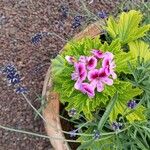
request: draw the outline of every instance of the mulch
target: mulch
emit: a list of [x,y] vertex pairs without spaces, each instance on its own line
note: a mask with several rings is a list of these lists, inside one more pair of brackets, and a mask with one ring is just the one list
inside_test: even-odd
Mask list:
[[[82,27],[75,29],[71,29],[71,23],[74,15],[69,16],[62,24],[61,21],[61,15],[59,11],[58,11],[61,4],[67,5],[72,12],[80,12],[78,4],[78,0],[19,0],[2,0],[0,3],[0,38],[1,36],[0,45],[1,45],[0,52],[0,63],[1,67],[9,63],[13,63],[17,68],[22,78],[22,84],[26,86],[29,91],[28,96],[33,105],[38,109],[40,105],[36,94],[41,95],[44,78],[47,70],[50,64],[50,59],[54,58],[63,47],[65,42],[57,37],[53,36],[44,36],[40,42],[36,44],[31,43],[31,39],[37,32],[54,32],[60,36],[64,39],[69,39],[72,37],[82,29]],[[13,87],[8,86],[3,75],[0,81],[0,125],[42,134],[46,135],[44,128],[43,121],[39,118],[35,120],[35,114],[31,107],[27,103],[22,96],[15,93]],[[8,131],[0,129],[0,150],[47,150],[51,149],[51,146],[49,140],[41,138],[18,133]],[[99,0],[94,0],[93,4],[89,5],[89,9],[95,13],[102,10],[102,9],[108,12],[116,9],[116,5],[118,5],[119,1],[111,1],[104,0],[100,2]]]

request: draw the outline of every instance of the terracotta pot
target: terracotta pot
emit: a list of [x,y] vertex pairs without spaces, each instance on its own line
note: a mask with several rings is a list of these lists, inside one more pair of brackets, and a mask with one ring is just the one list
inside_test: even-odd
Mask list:
[[[57,93],[51,92],[52,83],[51,78],[51,67],[49,67],[49,68],[46,75],[43,88],[42,95],[47,101],[47,105],[43,111],[43,117],[44,117],[46,121],[45,126],[46,131],[48,136],[56,137],[60,138],[65,139],[64,133],[60,132],[60,129],[62,129],[59,116],[59,109],[60,105],[59,96]],[[88,36],[93,37],[93,38],[101,33],[101,30],[99,25],[97,24],[99,23],[94,23],[96,24],[89,25],[86,29],[75,36],[74,38],[78,40],[83,38],[84,37]],[[70,148],[68,143],[63,141],[63,140],[50,139],[51,145],[53,146],[54,150],[69,150],[72,148]],[[55,129],[50,126],[51,125],[55,127]]]

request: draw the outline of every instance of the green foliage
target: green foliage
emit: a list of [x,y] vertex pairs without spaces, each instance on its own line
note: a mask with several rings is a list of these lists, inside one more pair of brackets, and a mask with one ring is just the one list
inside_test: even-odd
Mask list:
[[[82,41],[73,41],[69,43],[65,46],[65,49],[61,56],[59,56],[55,59],[52,62],[52,67],[54,68],[52,71],[53,80],[54,84],[54,90],[59,93],[61,98],[61,102],[68,102],[68,106],[65,108],[68,110],[72,108],[76,108],[79,114],[82,110],[87,119],[93,119],[93,113],[98,107],[100,108],[105,107],[117,90],[118,92],[118,99],[114,107],[112,113],[111,111],[110,120],[111,122],[117,119],[118,114],[123,114],[126,107],[126,103],[130,100],[134,98],[136,96],[142,93],[141,89],[133,88],[132,89],[132,85],[130,83],[117,80],[115,81],[113,86],[105,86],[105,90],[101,93],[97,92],[95,97],[91,99],[88,98],[88,96],[76,90],[75,90],[74,86],[75,82],[71,80],[71,73],[73,72],[74,68],[73,66],[67,63],[63,58],[67,55],[74,56],[89,55],[92,48],[93,49],[99,49],[105,51],[109,51],[113,53],[115,57],[116,65],[116,71],[119,73],[123,72],[125,73],[129,73],[130,71],[127,64],[128,61],[132,62],[131,59],[132,58],[130,54],[122,51],[121,49],[121,45],[118,39],[114,40],[110,45],[106,42],[103,44],[99,41],[99,37],[98,37],[94,39],[88,38],[82,39]],[[137,114],[138,110],[140,110],[141,112],[145,109],[141,106],[137,111],[134,112],[127,116],[127,119],[131,122],[135,120],[140,120],[145,119],[142,113],[141,115]]]
[[[115,86],[116,90],[117,92],[118,90],[118,99],[111,112],[110,117],[110,121],[112,122],[116,120],[119,114],[124,115],[126,111],[127,114],[130,110],[127,107],[127,102],[132,99],[136,96],[141,94],[142,92],[143,91],[137,88],[133,88],[131,83],[127,82],[120,81],[120,84],[119,84]],[[139,106],[139,107],[134,109],[136,110],[134,111],[130,114],[126,116],[126,119],[130,122],[132,122],[136,120],[143,120],[145,119],[145,115],[143,114],[144,108],[143,106]]]
[[110,101],[106,108],[105,112],[102,117],[100,121],[99,120],[98,129],[101,130],[102,130],[102,129],[106,122],[110,114],[113,109],[113,108],[115,105],[118,98],[118,94],[116,92],[115,94]]
[[127,45],[129,45],[130,53],[130,54],[132,58],[133,59],[137,59],[138,56],[140,56],[140,58],[144,58],[145,62],[146,61],[150,60],[150,49],[148,44],[142,41],[133,41],[135,42],[131,42]]
[[113,39],[117,39],[118,38],[122,44],[126,44],[127,43],[135,40],[144,36],[146,32],[150,30],[150,24],[148,25],[144,25],[140,27],[139,25],[142,20],[142,14],[138,11],[132,10],[127,13],[123,12],[119,17],[119,20],[116,20],[112,17],[109,18],[107,22],[107,26],[106,29],[107,31]]

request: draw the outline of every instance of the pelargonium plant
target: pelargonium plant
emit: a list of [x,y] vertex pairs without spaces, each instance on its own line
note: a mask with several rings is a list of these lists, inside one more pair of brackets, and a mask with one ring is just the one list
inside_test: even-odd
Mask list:
[[118,149],[118,150],[125,149],[139,149],[148,150],[150,147],[150,118],[148,114],[150,113],[150,55],[149,43],[144,42],[143,38],[150,29],[150,24],[142,25],[142,15],[140,11],[131,10],[131,11],[122,13],[117,18],[109,17],[104,28],[106,32],[105,39],[101,39],[101,35],[94,38],[88,37],[78,40],[75,39],[67,43],[63,50],[56,58],[52,60],[52,69],[53,91],[59,93],[61,103],[65,104],[65,108],[72,120],[77,120],[78,124],[75,124],[76,130],[70,131],[72,136],[78,136],[76,140],[81,144],[78,149],[94,150],[101,149],[107,150]]

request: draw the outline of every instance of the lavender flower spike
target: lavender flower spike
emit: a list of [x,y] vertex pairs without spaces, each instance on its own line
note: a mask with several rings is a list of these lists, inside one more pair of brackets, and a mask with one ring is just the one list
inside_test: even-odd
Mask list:
[[130,100],[127,104],[128,108],[133,109],[135,108],[137,104],[135,100]]
[[94,133],[93,138],[94,140],[98,140],[100,137],[100,132],[98,130],[94,130],[93,133]]
[[71,117],[75,116],[77,113],[76,109],[74,108],[73,108],[68,111],[68,115]]
[[118,122],[113,122],[112,125],[113,130],[115,130],[116,131],[121,129],[122,127],[122,123]]
[[102,9],[102,11],[98,12],[98,17],[102,18],[103,19],[107,18],[107,16],[106,11],[105,13]]
[[73,130],[68,133],[70,133],[70,137],[75,137],[76,136],[76,132],[79,130]]

